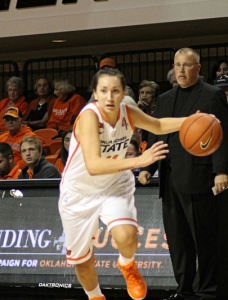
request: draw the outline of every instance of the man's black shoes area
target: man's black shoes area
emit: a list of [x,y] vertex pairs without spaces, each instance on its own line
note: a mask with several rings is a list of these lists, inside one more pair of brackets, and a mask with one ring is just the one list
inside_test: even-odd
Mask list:
[[186,297],[188,296],[186,296],[184,297],[177,294],[172,294],[172,295],[165,299],[162,300],[203,300],[203,298],[195,295],[191,296]]
[[190,297],[189,300],[202,300],[205,299],[199,296],[195,296],[197,295]]
[[172,294],[172,295],[165,299],[162,300],[185,300],[186,298],[181,296],[177,294]]

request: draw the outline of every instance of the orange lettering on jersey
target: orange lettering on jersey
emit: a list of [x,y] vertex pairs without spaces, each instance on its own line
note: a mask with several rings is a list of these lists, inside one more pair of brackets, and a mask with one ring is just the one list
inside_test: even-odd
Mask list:
[[[114,155],[116,156],[112,157],[112,159],[117,159],[118,155]],[[106,157],[106,159],[111,159],[111,156],[107,156],[109,157]]]
[[127,124],[125,117],[123,117],[122,122],[122,127],[126,126],[125,127],[127,131],[128,122]]

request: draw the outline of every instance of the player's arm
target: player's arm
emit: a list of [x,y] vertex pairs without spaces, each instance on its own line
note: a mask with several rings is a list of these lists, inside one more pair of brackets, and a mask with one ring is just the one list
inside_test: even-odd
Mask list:
[[140,167],[144,167],[153,163],[158,160],[165,158],[165,154],[169,151],[165,149],[168,146],[162,142],[159,142],[155,144],[150,148],[144,152],[141,156],[133,158],[125,159],[111,159],[101,158],[101,151],[99,135],[99,123],[96,115],[92,110],[87,110],[81,114],[76,127],[75,132],[77,138],[81,145],[86,167],[90,175],[95,175],[110,174],[119,172],[130,169],[134,169]]
[[160,119],[154,118],[143,113],[141,110],[134,106],[130,106],[132,107],[129,107],[130,113],[131,118],[134,126],[151,132],[157,135],[170,133],[172,132],[179,131],[180,128],[186,117],[180,118],[162,118]]

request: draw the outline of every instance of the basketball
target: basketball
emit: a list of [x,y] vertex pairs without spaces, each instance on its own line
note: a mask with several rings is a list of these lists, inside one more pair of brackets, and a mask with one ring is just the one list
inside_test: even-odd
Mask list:
[[211,154],[215,152],[219,147],[222,141],[223,137],[223,132],[220,124],[218,120],[209,114],[203,113],[198,113],[188,117],[183,123],[180,129],[179,135],[180,141],[185,150],[191,154],[197,156],[206,156]]

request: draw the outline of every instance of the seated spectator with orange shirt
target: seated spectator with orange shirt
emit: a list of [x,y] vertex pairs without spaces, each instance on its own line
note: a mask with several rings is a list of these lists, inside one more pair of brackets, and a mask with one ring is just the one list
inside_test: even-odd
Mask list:
[[54,93],[58,99],[55,100],[51,116],[46,126],[48,128],[53,128],[57,130],[60,134],[64,131],[70,128],[72,115],[79,113],[86,103],[84,99],[79,95],[75,93],[75,88],[73,84],[67,79],[60,79],[53,80],[54,88]]
[[26,136],[33,136],[37,137],[35,133],[33,132],[32,132],[31,128],[26,125],[23,125],[22,117],[22,113],[21,112],[18,108],[14,107],[9,107],[4,116],[4,118],[5,126],[8,131],[0,136],[0,142],[4,142],[9,144],[13,150],[15,163],[18,164],[21,169],[26,165],[22,159],[21,154],[19,150],[19,146],[22,139]]
[[19,174],[20,174],[21,170],[17,164],[15,164],[14,159],[14,155],[12,149],[9,144],[2,142],[0,142],[0,180],[11,179],[17,179]]
[[136,140],[139,146],[139,151],[141,154],[145,151],[147,144],[147,142],[146,141],[142,141],[142,129],[138,128],[135,127],[135,131],[133,132],[132,139]]
[[34,89],[36,94],[38,95],[38,98],[32,101],[29,105],[27,112],[24,117],[25,120],[27,120],[23,122],[34,130],[44,128],[46,128],[46,124],[48,121],[52,112],[53,107],[55,99],[57,99],[51,93],[53,89],[52,90],[52,85],[48,78],[45,76],[40,75],[37,79],[35,83]]
[[22,113],[23,118],[26,113],[28,108],[28,104],[26,101],[24,96],[22,95],[24,86],[22,79],[18,77],[14,76],[13,75],[6,83],[6,89],[8,93],[8,97],[0,101],[0,132],[8,131],[6,130],[3,118],[7,109],[10,107],[17,107]]
[[55,165],[58,170],[61,175],[62,173],[64,168],[68,157],[68,153],[70,141],[71,135],[73,130],[69,129],[65,131],[64,132],[62,136],[62,142],[60,152],[56,160]]
[[41,144],[37,138],[28,136],[23,138],[20,144],[20,149],[21,155],[26,165],[22,170],[18,177],[18,179],[32,179],[53,178],[60,178],[60,175],[56,167],[45,159],[42,155],[42,148]]

